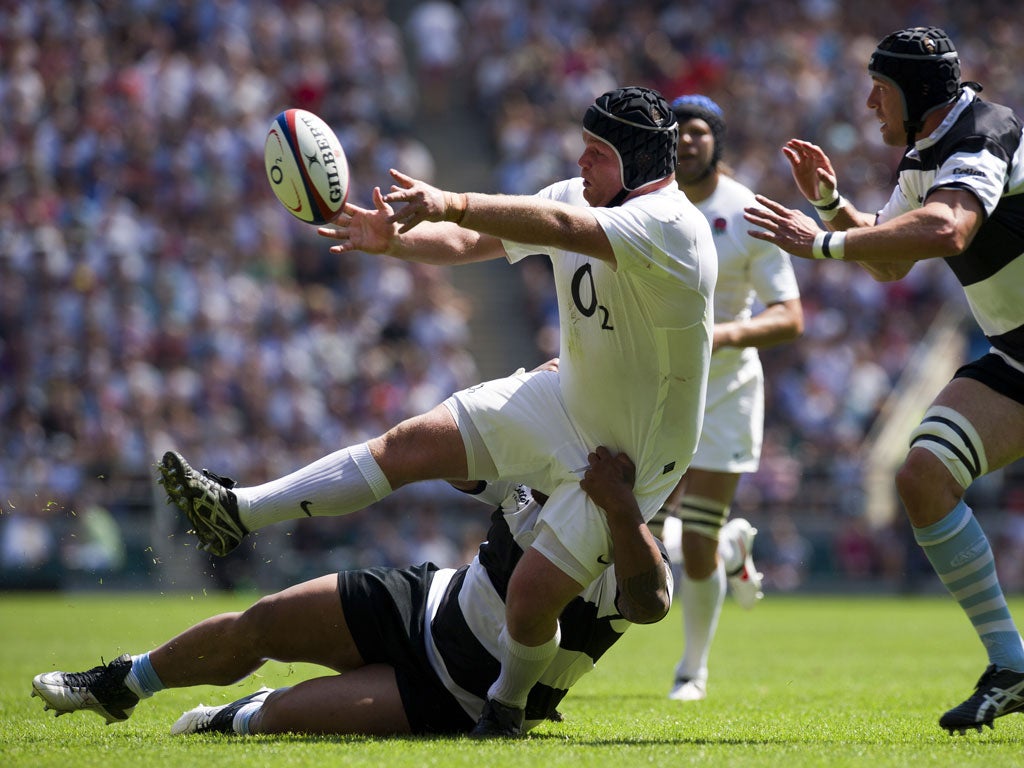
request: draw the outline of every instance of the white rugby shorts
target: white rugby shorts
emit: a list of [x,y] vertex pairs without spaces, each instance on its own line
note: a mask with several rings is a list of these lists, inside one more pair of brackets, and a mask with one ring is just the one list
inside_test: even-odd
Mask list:
[[762,448],[764,421],[764,394],[763,375],[759,363],[756,367],[744,366],[743,375],[738,375],[736,370],[723,371],[721,375],[715,375],[714,364],[709,378],[703,426],[696,452],[689,467],[705,470],[741,474],[757,471]]
[[[486,464],[485,460],[471,460],[479,452],[478,437],[491,457],[496,476],[473,479],[515,481],[541,491],[549,497],[541,510],[536,527],[537,537],[532,546],[582,585],[590,584],[613,560],[612,544],[605,514],[578,486],[588,465],[587,454],[596,447],[584,445],[564,406],[557,373],[549,371],[523,373],[482,383],[453,394],[445,403],[459,425],[471,461],[470,474]],[[636,496],[646,520],[654,516],[671,487]]]

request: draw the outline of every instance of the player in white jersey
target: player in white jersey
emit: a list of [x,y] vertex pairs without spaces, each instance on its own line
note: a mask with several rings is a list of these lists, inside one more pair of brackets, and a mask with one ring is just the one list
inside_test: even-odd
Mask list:
[[796,278],[788,255],[777,247],[748,235],[742,211],[754,203],[754,193],[728,175],[721,162],[726,126],[722,108],[706,95],[691,94],[678,97],[672,103],[680,128],[676,182],[710,223],[715,242],[719,267],[714,304],[714,336],[703,428],[693,461],[657,519],[664,520],[663,538],[671,554],[681,553],[683,571],[680,582],[685,647],[668,697],[680,701],[697,701],[706,698],[709,654],[728,584],[739,603],[748,610],[762,597],[761,578],[751,559],[755,530],[745,519],[728,519],[732,501],[741,476],[758,468],[763,436],[764,408],[764,377],[757,349],[796,339],[803,332],[803,315]]
[[[218,615],[202,622],[144,654],[124,656],[83,673],[47,672],[33,678],[33,693],[58,715],[81,710],[94,711],[110,723],[127,720],[140,700],[164,689],[201,685],[230,685],[254,673],[268,659],[319,664],[337,672],[274,691],[264,688],[228,704],[197,707],[181,715],[171,733],[437,734],[469,732],[481,713],[488,688],[497,673],[506,588],[515,566],[534,536],[541,507],[524,485],[463,483],[456,485],[499,507],[491,515],[491,527],[473,562],[458,569],[439,569],[428,563],[410,568],[368,568],[323,576],[262,599],[244,612]],[[616,566],[605,570],[567,605],[560,618],[568,638],[531,691],[526,706],[525,729],[557,716],[556,707],[571,687],[630,626],[624,616],[669,610],[673,583],[667,557],[643,521],[630,489],[634,468],[627,456],[596,449],[581,485],[608,517],[617,555]]]
[[626,87],[601,95],[584,114],[580,178],[556,184],[531,197],[446,192],[392,170],[394,184],[386,195],[374,189],[372,210],[348,204],[333,225],[318,232],[340,242],[330,249],[339,255],[355,250],[444,265],[546,253],[552,258],[560,309],[562,370],[524,373],[476,386],[366,442],[337,452],[269,484],[227,491],[193,469],[175,452],[166,453],[161,469],[167,494],[186,513],[205,547],[217,555],[235,547],[246,532],[280,521],[306,516],[346,514],[361,509],[407,483],[435,478],[521,481],[547,495],[535,539],[510,579],[501,668],[474,736],[519,736],[527,694],[559,650],[558,617],[567,603],[611,563],[613,552],[606,519],[578,486],[590,445],[604,445],[636,461],[636,496],[645,520],[653,517],[688,466],[700,433],[711,344],[713,290],[718,268],[709,226],[673,182],[678,128],[670,107],[660,94],[647,88]]
[[861,212],[838,193],[836,174],[828,157],[817,145],[792,139],[784,148],[799,189],[819,211],[828,228],[823,232],[811,218],[762,197],[746,214],[758,228],[756,235],[800,257],[856,260],[879,280],[901,279],[920,259],[943,258],[962,284],[974,317],[991,345],[990,352],[960,369],[927,409],[912,438],[909,452],[895,482],[918,541],[939,577],[967,615],[986,650],[989,664],[969,698],[940,717],[939,725],[951,733],[991,726],[995,718],[1024,709],[1024,645],[997,578],[992,548],[963,495],[973,481],[1024,456],[1024,139],[1021,119],[1009,108],[980,99],[978,83],[961,82],[959,56],[945,31],[931,26],[894,31],[879,43],[867,66],[872,83],[866,106],[875,112],[885,144],[906,147],[891,198],[877,215]]

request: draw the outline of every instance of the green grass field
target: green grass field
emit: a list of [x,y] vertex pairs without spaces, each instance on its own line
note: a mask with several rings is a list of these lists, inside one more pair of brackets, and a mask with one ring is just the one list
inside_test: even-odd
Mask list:
[[[480,743],[466,739],[404,739],[192,736],[172,739],[168,728],[182,711],[198,703],[224,703],[264,685],[286,685],[318,673],[315,667],[268,664],[257,677],[225,689],[209,687],[164,692],[140,705],[129,722],[110,726],[89,712],[54,719],[30,693],[32,675],[49,669],[82,670],[120,653],[144,651],[203,617],[248,606],[250,596],[67,593],[59,596],[0,594],[0,766],[138,768],[153,766],[357,766],[473,768],[589,766],[958,766],[1020,765],[1024,718],[1012,715],[997,722],[995,731],[952,738],[936,727],[937,716],[967,694],[985,664],[979,644],[958,609],[946,598],[799,598],[771,595],[750,614],[727,601],[713,654],[709,700],[683,705],[665,698],[681,643],[679,609],[658,625],[634,628],[562,704],[566,723],[545,725],[524,742]],[[1024,602],[1014,601],[1017,615],[1024,615]]]

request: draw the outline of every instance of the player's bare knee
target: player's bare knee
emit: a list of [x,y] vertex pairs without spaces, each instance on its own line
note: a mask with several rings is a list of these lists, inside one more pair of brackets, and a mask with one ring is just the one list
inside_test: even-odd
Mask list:
[[962,497],[965,490],[940,460],[933,454],[925,450],[912,449],[903,464],[897,472],[895,482],[898,494],[913,524],[919,526],[934,522],[933,510],[946,511],[952,508]]
[[688,578],[700,580],[707,578],[715,569],[717,565],[717,557],[718,543],[716,538],[712,538],[706,534],[684,529],[682,537],[682,548],[684,569]]
[[263,597],[240,614],[234,624],[233,629],[238,636],[246,638],[250,648],[265,647],[268,641],[281,627],[281,617],[278,609],[279,601],[277,593]]
[[900,498],[906,503],[912,502],[916,499],[928,493],[929,478],[934,474],[927,465],[935,462],[925,452],[917,450],[911,450],[896,474],[895,479],[896,488]]
[[553,615],[546,611],[537,610],[536,606],[531,607],[528,600],[506,605],[506,622],[509,635],[515,640],[526,645],[537,645],[550,639],[557,630],[557,613]]
[[715,570],[717,563],[718,538],[722,527],[729,515],[729,504],[720,500],[690,494],[686,494],[680,501],[678,514],[682,522],[682,551],[686,575],[692,579],[705,579]]
[[529,645],[536,645],[549,639],[556,632],[559,614],[569,601],[560,599],[556,588],[547,589],[544,583],[533,578],[533,573],[523,573],[529,570],[522,568],[522,559],[509,584],[506,597],[506,621],[509,633],[516,641]]
[[467,472],[466,450],[459,428],[450,414],[442,405],[425,414],[406,419],[383,434],[368,441],[369,450],[393,489],[417,481],[439,478],[465,479]]

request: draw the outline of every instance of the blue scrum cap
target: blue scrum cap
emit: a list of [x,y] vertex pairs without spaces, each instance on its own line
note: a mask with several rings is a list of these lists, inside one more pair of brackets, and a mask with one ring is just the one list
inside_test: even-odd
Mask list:
[[709,97],[701,94],[685,94],[676,98],[671,105],[677,119],[681,123],[687,120],[697,118],[704,120],[711,129],[715,144],[714,150],[711,160],[711,167],[716,166],[720,159],[723,149],[726,126],[723,109]]

